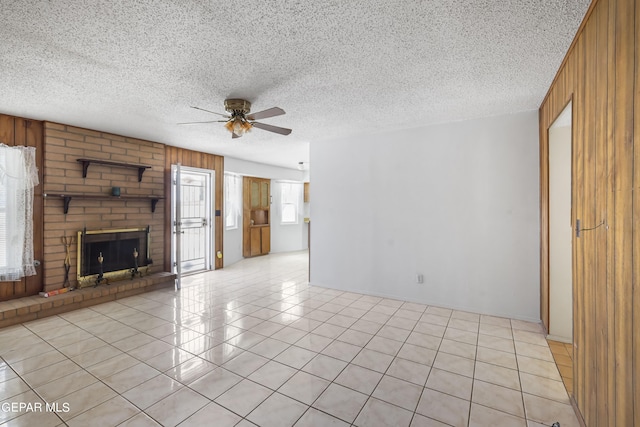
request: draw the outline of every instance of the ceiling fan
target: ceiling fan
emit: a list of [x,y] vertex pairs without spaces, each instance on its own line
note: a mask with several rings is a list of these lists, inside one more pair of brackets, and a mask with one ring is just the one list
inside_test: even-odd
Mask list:
[[224,106],[228,114],[223,114],[192,106],[192,108],[221,116],[226,120],[217,120],[197,122],[193,122],[177,123],[181,125],[199,124],[206,123],[223,122],[225,127],[232,134],[232,138],[238,138],[254,127],[260,129],[284,135],[289,135],[293,130],[258,122],[256,120],[273,117],[285,114],[285,111],[278,107],[273,107],[256,113],[250,114],[251,103],[242,99],[228,99],[224,101]]

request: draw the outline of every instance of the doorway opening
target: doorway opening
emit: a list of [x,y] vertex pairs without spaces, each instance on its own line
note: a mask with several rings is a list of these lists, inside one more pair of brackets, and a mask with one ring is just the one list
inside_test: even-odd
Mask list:
[[548,338],[567,343],[571,343],[573,337],[572,282],[572,245],[573,231],[571,215],[571,209],[572,129],[572,103],[570,102],[549,128],[549,333]]

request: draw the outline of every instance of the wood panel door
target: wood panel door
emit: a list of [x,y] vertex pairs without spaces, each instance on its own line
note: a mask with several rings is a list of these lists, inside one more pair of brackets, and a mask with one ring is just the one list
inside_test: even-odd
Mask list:
[[262,254],[262,236],[260,227],[250,227],[249,231],[250,235],[250,256],[256,256]]
[[243,257],[250,257],[267,254],[270,250],[270,179],[251,177],[244,177],[243,182]]
[[262,254],[266,254],[270,252],[270,228],[271,227],[267,226],[265,227],[261,227],[261,252]]
[[[0,143],[10,146],[32,146],[36,148],[36,162],[38,169],[40,184],[34,188],[34,207],[33,211],[34,255],[34,260],[43,260],[44,250],[44,223],[42,190],[43,186],[43,150],[44,146],[43,137],[43,122],[4,115],[0,115]],[[43,276],[41,267],[37,267],[37,275],[26,277],[19,281],[5,282],[0,282],[0,301],[8,300],[37,294],[43,289]],[[64,268],[61,262],[60,269]]]

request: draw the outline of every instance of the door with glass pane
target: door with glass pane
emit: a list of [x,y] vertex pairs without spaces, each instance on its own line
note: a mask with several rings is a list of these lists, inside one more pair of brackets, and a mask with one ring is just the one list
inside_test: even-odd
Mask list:
[[213,201],[214,175],[213,171],[180,166],[178,174],[177,165],[172,165],[172,215],[173,232],[172,253],[174,272],[178,272],[178,262],[181,274],[188,274],[212,269],[213,261],[211,248],[213,243],[212,211]]
[[250,257],[266,254],[270,252],[270,179],[251,177],[243,177],[243,257]]

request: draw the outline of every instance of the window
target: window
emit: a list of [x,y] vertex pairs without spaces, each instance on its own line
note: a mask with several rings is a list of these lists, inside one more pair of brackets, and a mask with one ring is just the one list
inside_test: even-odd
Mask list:
[[26,276],[36,275],[33,257],[33,204],[34,188],[38,183],[38,175],[35,160],[35,148],[22,146],[10,147],[0,143],[0,281],[14,281]]
[[242,183],[242,178],[235,174],[225,173],[224,180],[225,178],[225,226],[227,230],[237,229],[239,225],[240,210],[242,193],[241,185]]
[[[6,186],[0,180],[0,268],[6,268],[8,260],[7,259],[7,224],[7,211],[6,207],[7,201],[7,195]],[[0,164],[4,164],[4,156],[0,149]]]
[[280,183],[281,189],[281,224],[298,224],[298,207],[302,185],[298,183],[289,183],[284,182]]

